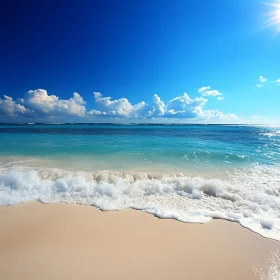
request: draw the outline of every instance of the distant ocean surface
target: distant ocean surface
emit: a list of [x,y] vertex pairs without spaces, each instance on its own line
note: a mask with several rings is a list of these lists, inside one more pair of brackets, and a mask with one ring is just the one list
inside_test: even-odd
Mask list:
[[235,221],[265,237],[280,240],[280,127],[229,125],[127,125],[67,124],[45,125],[30,124],[20,125],[4,125],[0,126],[0,206],[7,206],[35,200],[47,203],[62,201],[69,203],[79,203],[95,206],[103,210],[117,210],[131,207],[148,212],[162,218],[170,218],[185,222],[193,222],[204,223],[214,218]]

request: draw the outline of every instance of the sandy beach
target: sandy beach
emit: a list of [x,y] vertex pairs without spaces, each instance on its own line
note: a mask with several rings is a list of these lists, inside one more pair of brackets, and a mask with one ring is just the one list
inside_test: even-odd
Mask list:
[[172,220],[159,219],[149,214],[134,210],[128,210],[109,212],[103,212],[93,207],[77,205],[57,204],[43,204],[34,202],[16,206],[0,208],[0,279],[147,279],[195,279],[199,280],[212,279],[260,279],[254,275],[254,267],[262,264],[270,253],[280,249],[280,242],[266,239],[234,223],[218,220],[213,221],[207,224],[187,224]]

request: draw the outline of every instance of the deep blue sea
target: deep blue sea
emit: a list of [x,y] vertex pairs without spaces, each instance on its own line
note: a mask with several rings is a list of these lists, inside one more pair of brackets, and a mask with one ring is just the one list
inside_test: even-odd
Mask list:
[[5,206],[36,200],[49,203],[60,201],[71,203],[81,203],[95,206],[103,210],[117,210],[130,207],[148,212],[162,218],[172,218],[185,222],[195,222],[204,223],[214,218],[219,218],[238,222],[242,225],[266,237],[280,240],[280,127],[236,125],[143,125],[65,124],[46,125],[27,124],[23,125],[0,125],[0,205]]

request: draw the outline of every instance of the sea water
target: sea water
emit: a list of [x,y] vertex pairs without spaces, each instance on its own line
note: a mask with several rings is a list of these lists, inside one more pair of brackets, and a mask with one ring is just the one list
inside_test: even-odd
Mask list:
[[47,203],[57,202],[78,203],[95,206],[103,210],[118,210],[126,208],[133,208],[148,212],[161,218],[170,218],[185,222],[205,223],[215,218],[238,222],[243,226],[265,237],[280,240],[280,127],[237,125],[158,125],[136,124],[125,125],[101,124],[58,124],[52,125],[32,124],[8,125],[2,124],[0,128],[0,206],[14,205],[25,202],[35,200]]

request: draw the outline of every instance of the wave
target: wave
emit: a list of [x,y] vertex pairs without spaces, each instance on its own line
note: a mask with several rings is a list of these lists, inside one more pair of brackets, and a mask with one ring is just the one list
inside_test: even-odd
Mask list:
[[25,167],[9,168],[1,168],[0,173],[0,206],[14,205],[25,202],[35,200],[47,203],[57,202],[78,203],[95,206],[102,210],[118,210],[126,208],[132,208],[148,212],[160,218],[171,218],[184,222],[205,223],[216,218],[237,222],[243,226],[268,238],[280,240],[280,171],[279,166],[271,167],[258,165],[251,168],[236,171],[224,178],[208,179],[201,177],[189,177],[182,173],[117,172],[109,171],[103,171],[94,173],[86,172],[71,172],[58,169],[43,168],[29,169]]
[[270,132],[260,133],[260,135],[266,136],[270,138],[271,137],[279,137],[280,135],[280,130],[276,130],[272,131],[272,129]]

